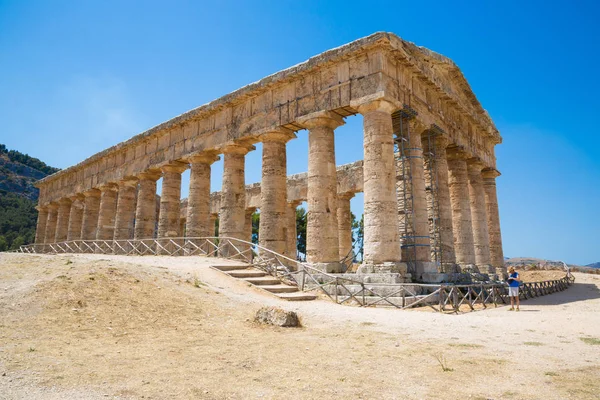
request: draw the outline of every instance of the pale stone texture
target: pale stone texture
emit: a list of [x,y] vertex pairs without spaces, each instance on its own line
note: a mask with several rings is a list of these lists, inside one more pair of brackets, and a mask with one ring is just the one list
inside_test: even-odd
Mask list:
[[495,271],[491,264],[490,258],[489,237],[488,231],[484,189],[483,187],[482,170],[484,165],[480,160],[471,158],[467,161],[468,175],[468,181],[471,211],[472,217],[475,258],[476,264],[482,273],[494,273]]
[[396,174],[394,159],[393,129],[391,114],[397,107],[394,103],[384,100],[375,100],[355,106],[363,116],[364,132],[364,160],[363,164],[364,186],[364,258],[362,270],[366,272],[387,271],[397,272],[397,264],[401,259],[401,254],[397,213],[397,202],[395,186]]
[[48,207],[37,206],[38,214],[36,230],[35,241],[36,244],[43,244],[44,240],[46,225],[48,218]]
[[[245,228],[245,156],[253,147],[235,144],[223,148],[224,158],[221,203],[221,207],[219,215],[219,236],[237,239],[246,240],[247,236]],[[236,251],[230,246],[222,246],[221,254],[224,256],[232,255]]]
[[260,210],[259,245],[280,254],[284,254],[286,247],[286,205],[287,191],[286,180],[287,174],[286,159],[286,143],[295,137],[292,131],[283,128],[279,130],[263,134],[259,137],[263,144],[262,161],[261,200]]
[[83,193],[85,197],[81,235],[81,240],[95,240],[98,224],[101,191],[97,189],[92,189]]
[[496,179],[500,174],[497,170],[485,169],[482,174],[483,178],[483,186],[485,194],[485,200],[487,223],[489,230],[490,254],[491,264],[499,275],[506,276],[507,273],[504,261],[499,214],[496,185]]
[[415,279],[422,281],[425,274],[437,273],[437,266],[431,262],[430,255],[431,250],[427,209],[427,197],[425,188],[423,152],[422,148],[421,135],[425,128],[422,123],[413,117],[414,111],[409,109],[405,109],[393,114],[394,131],[398,134],[398,154],[396,166],[397,179],[396,186],[398,205],[399,229],[401,248],[401,258],[403,262],[408,263],[409,270]]
[[[435,250],[435,255],[432,259],[439,262],[441,266],[441,272],[448,273],[456,272],[455,267],[456,260],[454,250],[453,228],[452,221],[452,209],[450,201],[450,195],[448,183],[448,165],[446,148],[450,142],[448,138],[439,133],[432,137],[427,136],[428,142],[428,148],[432,151],[426,152],[425,163],[426,169],[429,179],[430,195],[428,201],[430,204],[430,235],[432,239],[432,254]],[[434,227],[434,218],[436,218]]]
[[338,194],[337,222],[338,222],[339,252],[339,259],[342,260],[348,257],[352,257],[352,221],[350,203],[351,198],[354,197],[354,193]]
[[112,240],[114,235],[115,220],[117,199],[117,192],[118,188],[116,184],[108,184],[100,187],[101,194],[96,239],[99,240]]
[[130,178],[119,181],[118,195],[114,234],[114,240],[132,239],[134,235],[134,222],[136,206],[136,194],[138,182],[137,178]]
[[319,112],[300,118],[298,122],[309,130],[309,146],[307,204],[307,262],[311,263],[327,272],[337,272],[342,270],[339,258],[339,242],[337,224],[337,183],[334,142],[334,129],[344,123],[343,119],[337,114],[330,112]]
[[70,210],[67,238],[68,241],[79,240],[81,239],[82,225],[83,219],[84,205],[85,195],[79,194],[71,197],[72,203]]
[[[220,158],[216,154],[211,152],[193,156],[188,159],[191,168],[190,175],[189,195],[188,200],[186,218],[186,231],[185,233],[187,237],[207,237],[214,236],[214,220],[212,220],[212,226],[210,225],[211,221],[210,214],[210,193],[211,171],[211,165]],[[201,244],[193,242],[196,246]],[[206,248],[203,250],[207,251],[210,249]]]
[[450,197],[452,209],[452,218],[454,234],[454,245],[456,261],[462,268],[473,268],[475,265],[474,244],[472,228],[472,218],[469,195],[467,166],[466,159],[469,158],[468,154],[457,148],[448,149],[448,156],[449,178],[448,178]]
[[69,221],[69,217],[71,205],[71,199],[61,199],[58,203],[58,210],[56,227],[55,238],[55,242],[64,242],[67,238],[68,227]]
[[286,250],[285,255],[289,258],[293,260],[297,260],[297,237],[296,214],[296,210],[299,202],[288,202],[286,205],[286,223],[287,227],[286,232]]
[[134,239],[150,239],[154,237],[156,222],[156,194],[157,188],[156,181],[160,178],[160,174],[156,171],[150,171],[139,175],[138,174],[139,184],[137,202],[136,207],[134,233]]
[[45,236],[44,234],[46,244],[53,243],[55,242],[56,227],[57,223],[58,211],[58,204],[54,203],[50,203],[47,207],[48,211],[47,220],[45,228]]
[[[180,222],[181,181],[181,173],[188,168],[188,164],[176,162],[162,167],[161,169],[163,174],[162,187],[160,202],[159,223],[157,237],[158,239],[167,238],[174,238],[179,236]],[[161,244],[165,248],[158,253],[168,254],[174,250],[174,246],[164,240]]]

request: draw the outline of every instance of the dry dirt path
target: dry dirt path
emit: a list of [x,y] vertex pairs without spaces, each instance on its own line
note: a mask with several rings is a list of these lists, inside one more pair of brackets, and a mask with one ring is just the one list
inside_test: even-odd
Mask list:
[[[458,315],[340,306],[324,300],[290,304],[208,268],[213,260],[201,258],[139,257],[92,255],[43,256],[0,254],[0,399],[94,399],[98,398],[209,399],[354,398],[375,399],[472,398],[487,399],[595,399],[600,397],[600,275],[575,274],[577,283],[566,291],[522,302],[522,312],[507,312],[507,307]],[[300,313],[304,327],[298,330],[257,326],[250,319],[261,305],[276,305]]]

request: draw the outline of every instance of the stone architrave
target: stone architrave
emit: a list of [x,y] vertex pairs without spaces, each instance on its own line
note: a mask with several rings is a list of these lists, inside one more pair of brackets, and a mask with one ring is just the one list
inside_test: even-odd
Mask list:
[[115,240],[114,247],[115,253],[127,253],[131,251],[132,247],[126,240],[133,239],[134,233],[134,222],[136,206],[136,196],[138,180],[134,177],[130,177],[122,180],[118,183],[118,195],[116,209],[115,226],[113,239]]
[[55,243],[66,241],[67,237],[68,228],[69,220],[69,216],[72,202],[69,198],[64,198],[58,201],[58,210],[56,227],[55,238]]
[[156,196],[157,186],[156,182],[160,177],[160,172],[156,171],[148,171],[138,175],[139,184],[135,216],[134,235],[134,239],[153,239],[156,228],[157,216],[156,209]]
[[84,197],[85,195],[83,216],[81,232],[81,240],[95,240],[97,231],[100,203],[101,191],[97,189],[91,189],[83,193]]
[[[35,206],[38,211],[37,226],[36,228],[35,243],[39,245],[43,245],[44,241],[46,225],[48,218],[48,208],[44,206]],[[41,249],[44,247],[42,246],[38,247],[35,249]]]
[[352,219],[350,205],[350,200],[354,197],[354,193],[342,193],[344,194],[338,194],[337,220],[338,224],[339,248],[339,259],[348,261],[353,259],[352,249],[353,251],[352,242]]
[[51,203],[47,206],[48,212],[47,220],[45,228],[45,236],[44,234],[45,239],[44,243],[46,244],[55,243],[56,225],[57,225],[58,209],[59,205],[56,203]]
[[259,135],[259,139],[263,142],[260,214],[259,241],[260,246],[282,255],[286,248],[286,218],[287,188],[286,143],[297,136],[291,131],[284,128]]
[[504,262],[500,224],[496,185],[496,179],[500,174],[496,169],[484,169],[482,173],[483,179],[483,186],[485,194],[485,200],[487,223],[489,230],[490,254],[491,265],[496,269],[496,273],[506,276],[507,272]]
[[[288,202],[286,205],[286,223],[287,227],[286,232],[286,250],[285,255],[289,258],[293,260],[297,260],[297,235],[296,218],[296,214],[297,206],[301,203],[297,201],[292,202]],[[294,265],[290,267],[296,267]]]
[[83,218],[84,204],[85,196],[82,194],[78,194],[71,197],[72,204],[70,210],[68,229],[67,236],[67,241],[80,240],[81,236]]
[[[213,152],[205,152],[188,158],[187,160],[190,164],[190,178],[188,202],[186,213],[186,230],[185,234],[187,238],[202,237],[210,237],[214,236],[214,220],[211,228],[210,223],[210,195],[211,165],[220,158]],[[197,247],[203,244],[193,239],[188,239],[189,244],[191,252],[198,251]],[[210,248],[208,245],[201,250],[208,252]]]
[[[104,185],[99,188],[101,192],[98,222],[98,227],[96,235],[96,240],[108,241],[112,241],[114,234],[116,210],[118,190],[118,186],[111,182],[110,184]],[[104,247],[103,242],[100,247]]]
[[[452,209],[450,201],[450,195],[448,183],[448,165],[446,148],[450,142],[449,138],[439,133],[434,136],[428,138],[431,142],[429,145],[433,154],[427,154],[425,166],[429,177],[429,187],[431,188],[430,203],[430,219],[431,223],[430,230],[430,235],[432,239],[432,243],[435,241],[435,248],[437,259],[440,263],[441,268],[440,272],[447,273],[457,272],[455,267],[456,261],[454,247],[452,216]],[[437,214],[438,215],[434,215],[434,208]],[[434,218],[436,218],[434,227]]]
[[486,213],[485,194],[483,186],[482,170],[484,165],[479,159],[472,158],[467,160],[468,176],[468,181],[473,230],[473,234],[476,265],[482,273],[487,273],[491,274],[495,273],[495,269],[491,266],[490,255],[488,227],[488,221]]
[[467,160],[469,156],[466,152],[456,147],[447,150],[449,171],[448,178],[450,198],[452,210],[452,222],[454,234],[454,245],[456,260],[460,267],[466,269],[471,269],[475,268],[474,241],[472,227],[472,218],[468,185]]
[[[245,155],[251,150],[255,150],[254,146],[239,144],[231,144],[222,149],[224,156],[222,190],[220,203],[219,224],[219,236],[235,239],[246,240],[247,236],[245,228]],[[223,245],[220,250],[223,257],[232,256],[239,250],[244,249],[238,241],[239,247],[234,240],[233,243],[238,250],[228,244]]]
[[307,262],[326,272],[341,272],[341,266],[339,256],[339,241],[337,225],[337,175],[335,158],[334,135],[334,129],[344,124],[342,117],[335,113],[327,111],[313,113],[299,118],[298,122],[309,130],[309,150],[307,192]]
[[400,264],[401,256],[397,210],[397,201],[395,184],[396,176],[394,157],[393,129],[391,113],[399,108],[397,103],[384,99],[364,99],[350,104],[363,115],[364,135],[364,159],[363,164],[364,186],[364,249],[363,264],[358,271],[363,273],[382,272],[389,272],[406,273],[406,265]]

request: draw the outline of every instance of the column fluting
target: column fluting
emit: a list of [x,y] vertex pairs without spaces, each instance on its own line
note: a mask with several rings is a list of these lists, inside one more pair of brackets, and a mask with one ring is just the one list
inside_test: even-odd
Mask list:
[[67,234],[68,230],[70,209],[72,204],[71,200],[67,198],[64,198],[58,201],[58,210],[56,227],[55,238],[55,242],[59,243],[65,241],[67,238]]
[[85,197],[84,204],[83,218],[81,232],[81,240],[95,240],[97,231],[100,203],[101,190],[96,189],[91,189],[83,193]]
[[56,203],[50,203],[47,207],[48,211],[47,222],[46,221],[45,233],[44,237],[45,239],[44,243],[48,244],[51,243],[55,243],[56,225],[57,225],[58,209],[59,205]]
[[96,236],[96,240],[112,240],[114,235],[117,199],[118,191],[118,185],[111,183],[99,187],[101,193],[98,220],[98,226]]
[[[210,222],[210,194],[211,172],[211,165],[220,158],[214,152],[206,152],[189,158],[190,168],[190,179],[186,221],[186,235],[188,238],[195,237],[210,237],[214,236],[214,220],[211,228]],[[193,242],[196,246],[201,244]],[[203,250],[209,251],[208,247]],[[194,250],[193,245],[191,250]]]
[[500,223],[498,202],[497,198],[496,179],[500,174],[496,169],[484,169],[482,173],[483,179],[483,186],[485,194],[485,200],[487,221],[490,247],[490,255],[491,265],[496,269],[496,273],[500,275],[506,276],[507,272],[504,262]]
[[[39,206],[35,206],[38,211],[37,225],[36,228],[35,243],[40,245],[44,244],[46,224],[48,219],[48,208],[45,206]],[[42,245],[38,248],[42,249]]]
[[72,204],[70,209],[69,222],[67,236],[67,241],[79,240],[81,239],[84,205],[85,196],[82,194],[78,194],[71,197]]
[[293,260],[297,260],[297,238],[296,215],[296,210],[299,202],[295,201],[293,202],[288,202],[286,205],[286,251],[285,255]]
[[120,181],[118,185],[118,196],[116,210],[115,226],[113,239],[116,240],[132,239],[134,235],[134,224],[136,205],[136,195],[138,183],[137,178],[128,178]]
[[338,195],[337,221],[338,223],[339,249],[339,259],[342,260],[348,257],[354,258],[351,252],[353,250],[352,243],[352,216],[350,207],[352,198],[354,197],[354,193],[344,193]]
[[491,265],[487,216],[486,213],[485,194],[483,186],[482,170],[485,165],[478,159],[471,158],[467,161],[469,194],[472,219],[475,256],[475,262],[481,273],[496,273]]
[[135,216],[134,235],[134,239],[153,239],[157,222],[156,215],[156,198],[157,186],[156,182],[160,177],[159,171],[148,171],[138,175],[139,184]]

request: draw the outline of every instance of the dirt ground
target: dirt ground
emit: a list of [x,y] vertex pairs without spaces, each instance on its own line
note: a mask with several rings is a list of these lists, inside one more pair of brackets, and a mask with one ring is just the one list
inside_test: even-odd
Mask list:
[[[324,301],[288,303],[208,268],[215,259],[86,255],[56,256],[0,254],[0,399],[369,399],[600,399],[600,275],[575,274],[576,283],[566,291],[522,302],[522,312],[510,312],[504,307],[456,315],[343,306]],[[263,305],[276,305],[299,313],[303,328],[279,328],[257,325],[252,321],[255,311]]]

